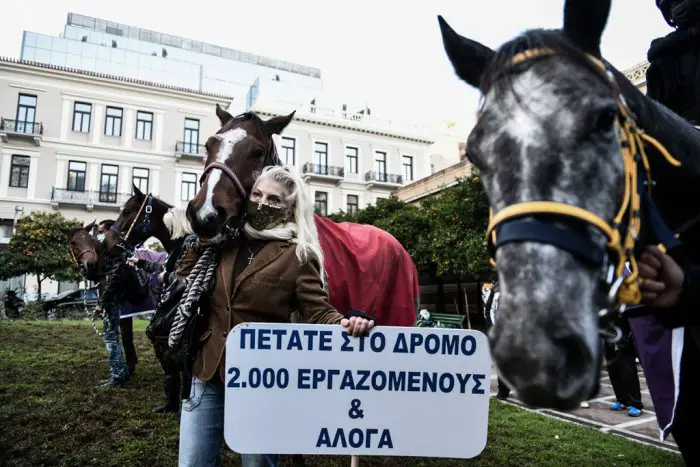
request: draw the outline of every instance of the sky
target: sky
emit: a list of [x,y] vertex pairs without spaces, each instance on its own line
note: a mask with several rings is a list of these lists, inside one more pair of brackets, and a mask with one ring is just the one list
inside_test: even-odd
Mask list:
[[[478,104],[479,94],[456,77],[444,51],[436,15],[441,14],[458,33],[494,48],[530,28],[561,28],[564,0],[432,0],[413,3],[405,0],[267,0],[261,1],[163,0],[35,0],[27,5],[16,2],[2,8],[2,26],[0,30],[0,56],[19,57],[23,30],[55,35],[61,34],[69,11],[316,67],[321,69],[325,91],[334,95],[360,97],[366,100],[374,115],[402,121],[420,123],[451,121],[470,127]],[[621,71],[644,61],[650,41],[671,32],[652,0],[614,0],[610,17],[602,41],[602,55]]]

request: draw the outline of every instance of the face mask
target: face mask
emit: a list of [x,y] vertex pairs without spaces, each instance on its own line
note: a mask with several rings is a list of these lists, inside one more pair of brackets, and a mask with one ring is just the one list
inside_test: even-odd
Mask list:
[[104,241],[105,235],[106,234],[97,234],[96,237],[97,241],[102,243]]
[[274,227],[282,223],[287,220],[286,208],[282,207],[279,207],[264,203],[259,203],[249,200],[247,204],[247,221],[251,227],[257,230],[266,230]]

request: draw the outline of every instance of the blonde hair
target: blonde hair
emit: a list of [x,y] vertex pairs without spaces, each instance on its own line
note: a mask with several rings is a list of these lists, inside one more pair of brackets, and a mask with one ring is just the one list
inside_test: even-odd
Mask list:
[[[255,183],[253,189],[263,180],[269,178],[278,183],[287,191],[286,203],[294,208],[294,220],[282,226],[282,230],[293,233],[297,257],[303,265],[310,257],[317,260],[323,276],[323,255],[314,218],[313,208],[305,191],[301,178],[294,168],[278,166],[269,166],[264,168]],[[263,232],[257,231],[246,223],[244,230],[251,236],[260,238],[280,239],[289,237],[280,232],[279,238],[275,236],[275,228]]]
[[181,208],[173,207],[167,211],[163,218],[163,222],[170,233],[173,240],[178,239],[193,233],[192,228],[186,216],[186,210]]

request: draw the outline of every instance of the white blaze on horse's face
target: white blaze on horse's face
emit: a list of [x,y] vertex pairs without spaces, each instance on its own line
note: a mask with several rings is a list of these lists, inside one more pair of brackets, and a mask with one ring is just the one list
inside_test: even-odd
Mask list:
[[[211,170],[207,180],[207,190],[205,200],[198,212],[197,216],[201,223],[205,223],[208,218],[215,216],[217,212],[213,204],[214,191],[221,178],[222,172],[218,167]],[[236,144],[241,141],[247,136],[247,132],[242,128],[236,128],[214,136],[221,141],[216,158],[216,162],[224,164],[231,154]]]

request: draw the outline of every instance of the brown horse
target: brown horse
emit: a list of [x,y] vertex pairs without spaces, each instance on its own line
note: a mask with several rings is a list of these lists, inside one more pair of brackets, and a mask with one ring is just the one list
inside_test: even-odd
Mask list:
[[244,210],[245,203],[258,173],[266,166],[281,164],[271,135],[281,133],[293,118],[294,112],[286,116],[274,117],[264,122],[254,113],[250,112],[234,117],[216,105],[216,114],[221,124],[221,129],[207,140],[205,147],[207,154],[205,170],[200,180],[200,189],[194,198],[188,204],[187,217],[195,233],[203,240],[214,239],[224,231],[226,227],[233,227],[232,223],[239,221]]
[[[94,282],[100,282],[102,278],[104,267],[104,246],[92,234],[95,225],[95,221],[83,227],[72,228],[66,231],[69,246],[72,256],[80,268],[86,280]],[[138,358],[135,349],[133,338],[133,318],[129,317],[120,320],[120,329],[126,362],[130,374],[134,373]]]

